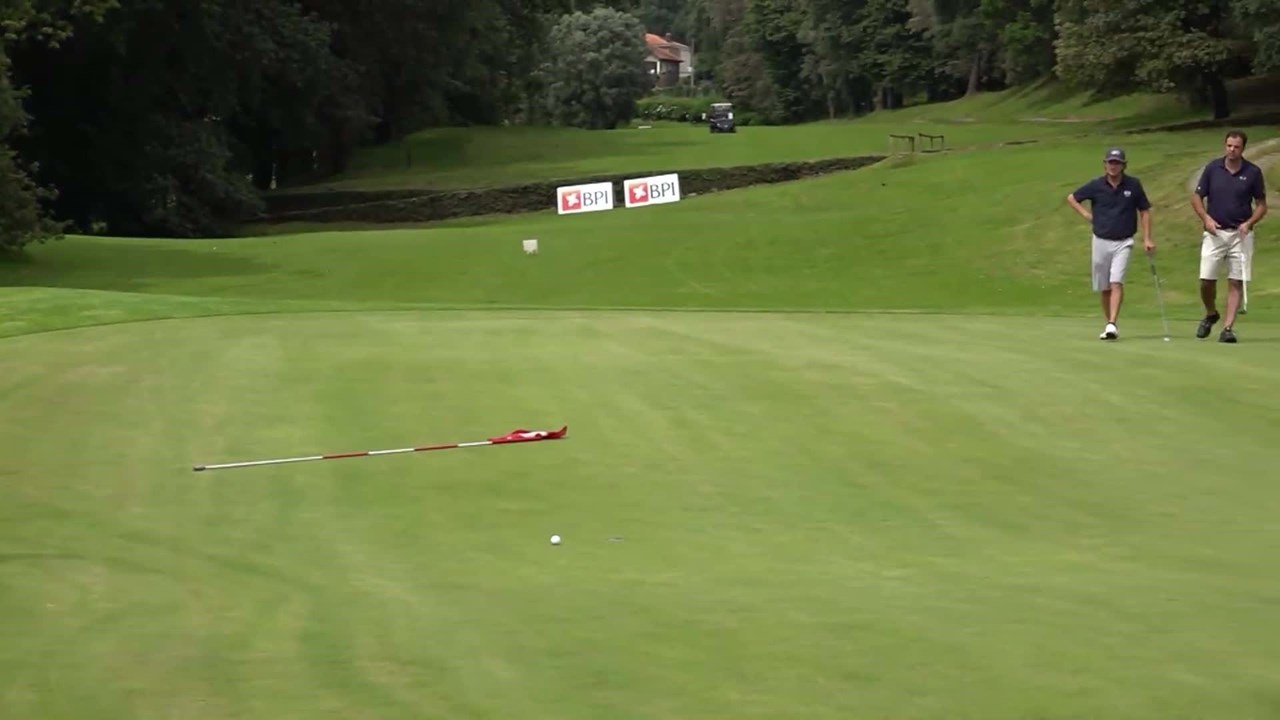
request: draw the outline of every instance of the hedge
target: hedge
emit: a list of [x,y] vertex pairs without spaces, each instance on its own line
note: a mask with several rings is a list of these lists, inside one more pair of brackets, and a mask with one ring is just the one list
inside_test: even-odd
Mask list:
[[351,191],[289,194],[267,197],[267,211],[261,216],[245,219],[249,222],[350,222],[383,223],[425,222],[473,216],[555,210],[557,186],[611,181],[619,206],[623,196],[622,183],[628,179],[674,172],[679,175],[682,196],[698,195],[756,185],[784,182],[836,172],[854,170],[882,161],[886,156],[875,155],[797,162],[686,170],[659,170],[541,182],[500,188],[454,191]]

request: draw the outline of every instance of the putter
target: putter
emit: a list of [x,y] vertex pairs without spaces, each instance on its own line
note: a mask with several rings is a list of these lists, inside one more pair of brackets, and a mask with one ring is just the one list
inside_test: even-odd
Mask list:
[[1162,322],[1164,333],[1164,340],[1169,343],[1170,337],[1166,314],[1162,298],[1160,283],[1153,256],[1148,255],[1149,262],[1161,315]]
[[1246,253],[1243,263],[1244,269],[1242,284],[1243,296],[1242,301],[1242,306],[1240,310],[1240,314],[1247,314],[1248,310],[1248,287],[1249,269],[1250,259]]

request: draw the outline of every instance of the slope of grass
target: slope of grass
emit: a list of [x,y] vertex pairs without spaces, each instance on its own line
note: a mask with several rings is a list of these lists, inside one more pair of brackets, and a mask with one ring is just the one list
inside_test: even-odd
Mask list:
[[[0,266],[0,284],[130,293],[123,317],[145,310],[137,294],[206,297],[266,306],[315,302],[323,309],[405,306],[724,308],[1094,314],[1088,284],[1088,227],[1063,205],[1063,195],[1099,172],[1102,149],[1121,138],[1102,135],[1089,140],[1006,148],[997,152],[925,157],[807,181],[691,198],[675,205],[580,216],[545,213],[501,219],[471,220],[390,231],[314,232],[256,238],[181,241],[75,238],[33,250],[33,262]],[[1153,134],[1122,138],[1132,160],[1130,171],[1143,179],[1157,203],[1156,228],[1169,312],[1180,318],[1196,314],[1197,234],[1184,202],[1187,172],[1217,151],[1217,131],[1185,134]],[[1141,258],[1135,259],[1128,314],[1154,312],[1150,282]],[[5,326],[16,329],[57,322],[58,313],[16,318],[10,309]],[[1263,282],[1251,288],[1251,306],[1261,318],[1275,298]],[[520,251],[521,239],[539,237],[542,253],[531,258]],[[90,317],[104,312],[102,294],[84,298]],[[1264,267],[1271,245],[1259,245],[1259,267]],[[1273,129],[1254,129],[1259,139],[1276,135]],[[169,312],[170,301],[159,300],[155,313]]]
[[[1115,347],[1093,341],[1094,323],[1075,320],[788,315],[491,312],[208,319],[152,323],[10,338],[0,356],[6,427],[0,441],[0,702],[4,717],[203,718],[449,717],[453,718],[868,717],[915,719],[1268,717],[1280,675],[1277,575],[1266,571],[1280,547],[1280,494],[1273,479],[1278,410],[1275,328],[1236,348],[1135,334]],[[570,438],[552,443],[194,473],[191,464],[469,440],[564,422]],[[1205,439],[1205,419],[1231,416],[1233,431]],[[1204,367],[1232,381],[1204,389]]]
[[822,159],[831,157],[885,154],[890,151],[888,133],[917,133],[944,134],[948,147],[987,145],[1079,132],[1079,128],[1006,124],[953,125],[925,122],[902,128],[896,121],[872,122],[850,121],[791,126],[765,126],[745,128],[737,134],[710,135],[702,126],[667,123],[644,129],[628,128],[605,132],[562,128],[526,127],[490,128],[445,128],[419,132],[402,143],[369,149],[353,162],[351,170],[339,177],[300,189],[458,188],[487,187],[626,172],[637,173]]
[[366,149],[358,155],[345,175],[304,189],[330,188],[359,189],[414,187],[447,188],[484,186],[632,171],[637,172],[816,159],[888,152],[890,133],[945,135],[947,147],[962,148],[1150,125],[1201,116],[1168,95],[1131,95],[1100,101],[1052,82],[948,102],[874,113],[863,118],[780,127],[743,127],[738,135],[710,135],[703,125],[660,123],[647,130],[629,128],[605,133],[562,128],[525,127],[432,129],[411,135],[401,143]]

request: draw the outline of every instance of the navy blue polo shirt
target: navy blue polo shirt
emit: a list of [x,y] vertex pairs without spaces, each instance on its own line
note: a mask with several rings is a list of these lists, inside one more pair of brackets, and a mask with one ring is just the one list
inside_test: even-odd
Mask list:
[[1078,202],[1091,201],[1092,224],[1094,236],[1110,240],[1121,240],[1133,237],[1138,231],[1138,211],[1149,210],[1151,206],[1139,178],[1122,174],[1118,185],[1113,187],[1104,175],[1089,181],[1071,194]]
[[1205,166],[1195,191],[1202,198],[1208,197],[1206,213],[1223,229],[1235,229],[1253,214],[1253,201],[1265,198],[1265,182],[1261,168],[1243,158],[1239,171],[1233,174],[1226,166],[1224,158],[1217,158]]

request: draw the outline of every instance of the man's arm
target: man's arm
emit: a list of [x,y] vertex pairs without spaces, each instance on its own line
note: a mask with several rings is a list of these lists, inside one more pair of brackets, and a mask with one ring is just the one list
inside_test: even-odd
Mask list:
[[1152,217],[1151,210],[1152,206],[1142,183],[1135,179],[1137,193],[1135,198],[1143,237],[1144,249],[1149,253],[1154,251],[1155,245],[1152,239]]
[[1254,210],[1249,219],[1240,228],[1241,232],[1246,233],[1250,232],[1266,215],[1268,211],[1267,202],[1265,195],[1263,197],[1256,199]]
[[1083,200],[1091,200],[1090,184],[1086,184],[1072,193],[1068,194],[1066,198],[1067,203],[1082,217],[1087,221],[1092,222],[1092,215],[1091,211],[1083,206],[1080,201]]
[[1261,221],[1268,211],[1266,195],[1265,181],[1260,171],[1253,185],[1253,193],[1255,201],[1253,212],[1250,217],[1240,228],[1242,232],[1246,234],[1252,230],[1257,223]]
[[1218,229],[1217,223],[1209,216],[1207,212],[1201,196],[1198,191],[1191,194],[1191,206],[1200,219],[1205,230],[1212,233]]
[[1208,181],[1209,177],[1208,166],[1202,172],[1195,189],[1191,195],[1190,202],[1192,208],[1200,219],[1205,230],[1209,232],[1213,232],[1217,230],[1217,223],[1208,214],[1202,199],[1208,195]]

